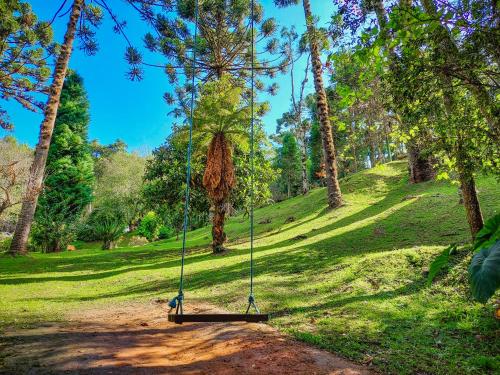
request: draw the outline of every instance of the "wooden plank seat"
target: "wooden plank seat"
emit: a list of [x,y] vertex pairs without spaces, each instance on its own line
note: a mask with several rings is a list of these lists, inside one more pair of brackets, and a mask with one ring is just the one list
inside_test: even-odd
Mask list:
[[173,323],[180,324],[190,322],[264,322],[269,320],[268,314],[168,314],[168,321]]

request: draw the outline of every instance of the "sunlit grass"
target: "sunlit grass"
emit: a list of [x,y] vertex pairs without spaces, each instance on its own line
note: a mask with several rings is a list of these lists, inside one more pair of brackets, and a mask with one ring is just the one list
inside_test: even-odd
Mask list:
[[[492,304],[484,306],[473,302],[469,299],[465,269],[468,258],[467,244],[469,237],[463,206],[458,205],[457,187],[445,182],[413,185],[407,183],[405,162],[395,162],[350,177],[341,182],[346,205],[334,211],[326,210],[324,189],[316,189],[304,197],[298,197],[257,210],[255,247],[256,297],[260,308],[272,314],[271,324],[298,338],[362,362],[372,362],[383,371],[398,374],[422,373],[430,374],[492,373],[499,370],[500,344],[496,333],[500,326],[492,317]],[[0,257],[0,326],[32,326],[48,320],[64,320],[68,312],[131,300],[145,301],[175,296],[178,286],[180,241],[169,239],[134,248],[121,248],[110,251],[100,251],[95,243],[78,251],[55,254],[34,254],[21,258]],[[233,311],[242,311],[247,305],[249,268],[248,219],[240,216],[229,219],[227,228],[231,251],[227,256],[212,256],[208,250],[210,228],[202,228],[188,234],[189,255],[186,264],[186,304],[199,300],[212,303]],[[433,257],[449,243],[464,245],[446,275],[439,276],[432,288],[426,288],[424,271]],[[484,177],[477,182],[484,215],[488,217],[500,211],[500,188],[494,178]]]

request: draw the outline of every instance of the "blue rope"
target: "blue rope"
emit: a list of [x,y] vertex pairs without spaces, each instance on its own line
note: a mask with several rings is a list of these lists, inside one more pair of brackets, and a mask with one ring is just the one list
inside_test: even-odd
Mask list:
[[194,105],[196,92],[195,83],[196,66],[197,36],[199,13],[199,7],[198,0],[195,0],[195,20],[194,39],[192,63],[191,102],[190,106],[189,129],[189,138],[187,159],[186,183],[184,212],[183,233],[182,244],[181,271],[178,295],[168,303],[171,308],[176,308],[176,313],[183,313],[183,301],[184,295],[183,291],[184,273],[186,246],[186,241],[189,217],[190,184],[191,175],[192,138],[194,118]]
[[254,63],[254,28],[254,6],[255,8],[254,0],[251,0],[251,111],[250,144],[250,165],[251,163],[250,188],[250,291],[248,299],[248,306],[246,312],[247,314],[252,306],[259,314],[259,310],[256,305],[254,295],[254,263],[253,259],[254,245],[254,90],[255,92],[254,83],[255,74]]

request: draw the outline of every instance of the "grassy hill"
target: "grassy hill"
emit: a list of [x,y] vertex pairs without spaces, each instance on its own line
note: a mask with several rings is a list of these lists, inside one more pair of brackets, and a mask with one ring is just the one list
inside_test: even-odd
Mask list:
[[[433,374],[494,373],[500,370],[499,322],[493,319],[493,306],[473,303],[468,294],[466,268],[469,258],[467,246],[469,235],[463,206],[458,203],[457,187],[445,182],[436,182],[413,185],[407,183],[406,162],[393,162],[346,178],[341,183],[346,205],[332,212],[326,209],[325,189],[316,189],[304,197],[298,197],[257,210],[255,251],[256,297],[261,310],[272,313],[271,324],[299,339],[364,363],[372,363],[382,371],[397,374]],[[148,300],[173,297],[178,287],[180,242],[171,239],[133,248],[122,248],[106,252],[93,248],[57,254],[32,254],[28,257],[12,259],[3,255],[0,262],[0,327],[35,325],[46,320],[63,320],[67,311],[121,303],[130,300]],[[212,303],[233,311],[240,311],[246,307],[249,269],[248,234],[248,218],[235,217],[228,220],[227,229],[232,251],[224,256],[212,256],[207,248],[211,238],[209,227],[188,233],[188,244],[191,249],[186,265],[186,304],[197,300]],[[464,245],[446,273],[439,276],[432,287],[425,287],[425,271],[433,257],[451,242]],[[500,211],[500,188],[494,177],[479,178],[478,188],[484,216],[489,217]]]

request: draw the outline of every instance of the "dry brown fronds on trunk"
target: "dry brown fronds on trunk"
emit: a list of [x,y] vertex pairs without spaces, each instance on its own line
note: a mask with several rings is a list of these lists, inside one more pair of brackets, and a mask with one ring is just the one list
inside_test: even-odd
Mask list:
[[203,178],[203,184],[206,189],[209,196],[214,202],[220,202],[226,200],[236,183],[236,179],[232,157],[232,152],[231,147],[224,134],[222,133],[216,133],[210,143],[207,153],[207,162],[205,172]]

